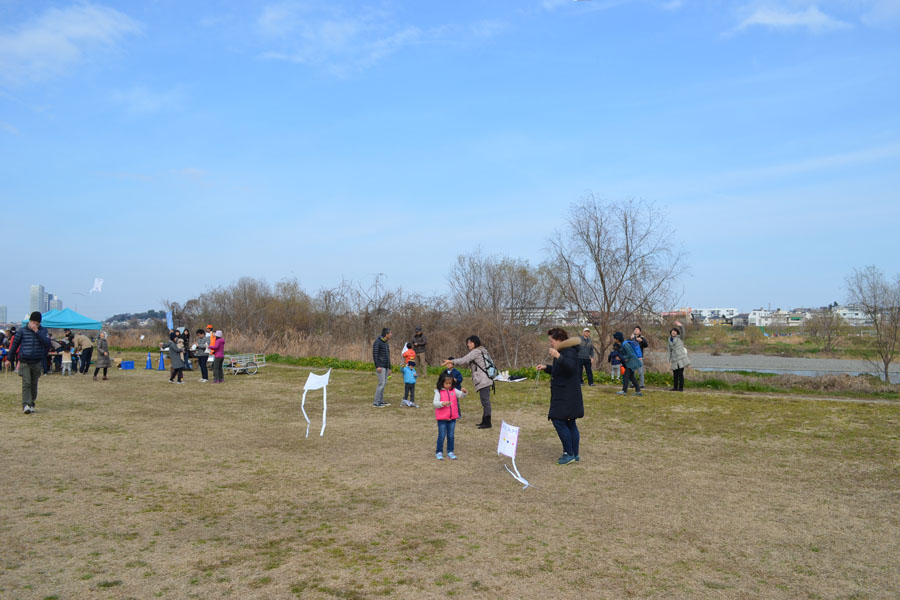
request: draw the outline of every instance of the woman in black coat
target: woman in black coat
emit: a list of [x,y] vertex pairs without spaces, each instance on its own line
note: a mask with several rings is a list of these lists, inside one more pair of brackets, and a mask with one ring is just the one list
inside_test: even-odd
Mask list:
[[552,365],[537,365],[536,369],[548,372],[551,376],[550,388],[551,395],[548,419],[552,421],[563,446],[564,453],[558,460],[558,464],[565,465],[580,461],[579,450],[580,435],[576,423],[576,419],[583,418],[584,414],[578,353],[579,338],[570,338],[565,330],[558,328],[553,328],[548,331],[550,346],[549,353],[554,359]]

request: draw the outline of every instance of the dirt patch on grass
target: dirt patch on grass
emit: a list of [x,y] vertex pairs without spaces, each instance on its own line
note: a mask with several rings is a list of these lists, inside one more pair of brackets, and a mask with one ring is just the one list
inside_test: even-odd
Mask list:
[[[562,449],[546,417],[547,386],[499,384],[494,416],[522,427],[518,467],[535,486],[524,491],[506,472],[496,452],[498,429],[478,431],[478,399],[466,398],[456,436],[458,461],[434,461],[436,430],[432,410],[399,408],[402,383],[396,375],[388,386],[391,408],[373,409],[374,374],[335,372],[329,391],[328,428],[320,439],[321,396],[311,392],[306,405],[313,422],[309,439],[298,403],[308,368],[265,367],[257,376],[230,377],[224,385],[200,384],[192,373],[182,387],[166,383],[166,374],[153,371],[114,372],[110,382],[52,376],[41,379],[37,415],[19,414],[19,377],[0,378],[0,445],[8,461],[0,476],[0,597],[395,598],[482,597],[589,598],[895,598],[900,587],[900,461],[897,456],[900,406],[817,402],[734,395],[650,392],[642,398],[614,396],[614,388],[587,388],[580,463],[562,468],[554,463]],[[419,385],[420,404],[426,407],[431,383]]]

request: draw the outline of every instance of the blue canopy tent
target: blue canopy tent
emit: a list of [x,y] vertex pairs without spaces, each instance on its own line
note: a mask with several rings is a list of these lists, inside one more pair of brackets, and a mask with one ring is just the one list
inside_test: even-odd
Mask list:
[[[102,330],[102,323],[88,318],[68,308],[59,311],[54,309],[43,314],[41,325],[48,329],[96,330]],[[27,319],[22,322],[23,326],[27,325]]]

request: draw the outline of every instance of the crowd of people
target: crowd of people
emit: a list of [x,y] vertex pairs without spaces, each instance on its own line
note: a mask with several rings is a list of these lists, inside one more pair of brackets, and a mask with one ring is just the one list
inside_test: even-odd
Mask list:
[[[38,378],[54,369],[65,376],[75,373],[88,374],[96,344],[96,354],[92,380],[97,380],[102,369],[102,380],[108,380],[108,370],[112,365],[106,331],[99,332],[97,339],[66,329],[58,341],[41,324],[42,313],[33,311],[26,326],[20,330],[0,331],[0,367],[17,370],[22,379],[22,405],[24,414],[33,414],[38,391]],[[548,418],[556,430],[563,448],[558,464],[565,465],[580,461],[579,449],[580,435],[576,421],[584,416],[582,386],[594,386],[592,365],[595,353],[590,328],[585,327],[580,336],[571,338],[563,328],[555,327],[548,331],[549,354],[554,360],[549,364],[537,364],[535,369],[550,374],[550,403]],[[455,426],[462,413],[459,401],[469,393],[462,385],[463,376],[457,367],[468,368],[482,407],[482,417],[476,428],[492,429],[491,393],[498,371],[478,336],[472,335],[466,339],[467,353],[457,358],[451,356],[441,361],[442,370],[437,381],[432,402],[438,427],[436,458],[443,461],[445,439],[447,458],[455,460]],[[208,382],[211,362],[213,383],[223,383],[225,338],[222,331],[207,325],[205,329],[197,329],[193,341],[189,328],[170,329],[168,339],[159,344],[160,350],[169,353],[169,383],[184,384],[184,371],[193,371],[194,359],[200,372],[199,383]],[[645,370],[644,352],[649,345],[640,327],[636,326],[627,341],[621,331],[612,335],[612,349],[607,358],[614,378],[621,375],[622,389],[616,394],[627,395],[630,384],[638,397],[643,395]],[[420,326],[402,349],[404,390],[403,407],[417,408],[415,387],[420,376],[427,374],[427,339]],[[388,407],[384,394],[391,371],[390,341],[393,335],[391,328],[384,328],[373,344],[373,357],[377,378],[373,407]],[[684,343],[684,326],[676,320],[667,340],[668,357],[673,374],[673,392],[684,390],[684,369],[691,364]]]
[[[38,393],[38,380],[43,374],[60,373],[63,377],[78,373],[86,376],[93,363],[93,381],[99,380],[102,371],[102,381],[109,381],[109,370],[113,365],[106,331],[100,331],[95,339],[83,333],[76,334],[69,329],[64,329],[62,337],[56,339],[51,332],[41,325],[43,315],[36,310],[29,317],[28,323],[21,329],[0,330],[0,370],[16,371],[22,377],[22,406],[24,414],[33,414],[36,410],[36,401]],[[183,383],[183,370],[193,370],[191,359],[196,359],[201,375],[201,382],[208,382],[208,362],[212,362],[213,383],[224,383],[224,357],[225,341],[222,331],[214,331],[210,324],[205,329],[197,329],[194,345],[190,344],[190,334],[187,328],[169,331],[169,341],[160,344],[160,348],[168,350],[170,367],[170,382]]]
[[196,359],[200,374],[199,383],[205,383],[209,381],[209,363],[212,363],[213,383],[224,383],[224,359],[225,339],[222,330],[213,331],[213,326],[208,324],[205,329],[196,329],[193,345],[190,330],[187,326],[169,330],[168,340],[159,343],[160,351],[167,351],[169,362],[169,383],[183,384],[184,371],[194,371],[192,360]]
[[[550,405],[548,417],[556,430],[563,448],[558,464],[565,465],[580,462],[579,446],[580,436],[576,420],[584,417],[582,386],[594,386],[592,366],[595,354],[590,328],[584,327],[581,336],[571,338],[564,329],[556,327],[548,330],[549,354],[553,359],[552,364],[538,364],[535,369],[550,374]],[[444,369],[439,375],[434,393],[433,403],[438,429],[436,459],[443,460],[445,439],[447,457],[455,460],[455,425],[461,414],[460,400],[468,394],[462,386],[463,377],[457,367],[469,368],[473,387],[479,396],[483,411],[482,420],[476,425],[480,429],[492,428],[491,392],[497,372],[487,350],[475,334],[466,338],[467,354],[458,358],[450,357],[440,362]],[[607,357],[613,379],[621,378],[623,389],[616,394],[627,395],[629,384],[634,388],[636,395],[642,396],[645,385],[644,353],[649,344],[640,326],[635,326],[628,340],[621,331],[613,333],[611,351]],[[415,388],[421,373],[427,373],[427,341],[421,327],[416,327],[415,334],[402,348],[404,392],[401,406],[417,409]],[[385,389],[391,373],[390,342],[393,336],[391,328],[384,328],[373,344],[373,359],[378,379],[373,405],[381,409],[391,405],[385,401]],[[667,342],[668,356],[673,374],[673,391],[684,391],[684,368],[690,365],[683,339],[685,329],[677,320]]]

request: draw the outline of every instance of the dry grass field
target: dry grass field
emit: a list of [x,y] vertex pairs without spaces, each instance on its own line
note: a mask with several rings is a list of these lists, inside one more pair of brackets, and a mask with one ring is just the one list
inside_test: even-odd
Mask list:
[[437,427],[428,408],[433,381],[419,383],[420,410],[399,407],[402,378],[396,373],[389,384],[390,408],[371,408],[374,373],[335,372],[329,391],[328,427],[320,439],[321,392],[311,392],[307,404],[313,423],[308,439],[300,409],[301,388],[309,369],[269,365],[253,376],[228,377],[224,385],[200,384],[190,372],[185,385],[168,385],[165,373],[143,370],[138,356],[138,371],[113,371],[109,382],[55,375],[41,378],[36,415],[21,415],[19,377],[0,374],[0,444],[4,458],[0,481],[0,598],[542,598],[900,598],[900,405],[651,390],[644,398],[616,396],[612,387],[586,388],[580,463],[562,467],[554,464],[562,449],[546,416],[548,388],[531,382],[498,385],[494,418],[521,426],[518,468],[535,486],[524,491],[505,470],[496,450],[499,429],[476,430],[481,411],[472,395],[463,401],[463,418],[456,429],[457,461],[433,459]]

